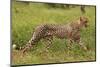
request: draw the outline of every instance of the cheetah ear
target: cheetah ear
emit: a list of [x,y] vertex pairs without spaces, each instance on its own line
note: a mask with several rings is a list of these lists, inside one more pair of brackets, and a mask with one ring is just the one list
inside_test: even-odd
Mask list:
[[82,15],[80,18],[80,21],[82,21]]

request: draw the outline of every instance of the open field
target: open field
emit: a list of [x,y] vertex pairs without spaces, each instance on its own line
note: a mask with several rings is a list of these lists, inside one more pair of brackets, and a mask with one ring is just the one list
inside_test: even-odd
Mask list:
[[[96,46],[95,41],[96,38],[95,33],[96,35],[95,30],[95,7],[93,6],[88,6],[84,9],[86,9],[86,13],[83,15],[85,16],[89,18],[89,26],[85,29],[81,30],[81,35],[83,43],[84,42],[88,49],[87,51],[84,51],[81,49],[79,47],[75,42],[70,50],[65,46],[68,44],[66,40],[64,39],[61,40],[56,38],[53,40],[53,44],[48,50],[47,52],[45,48],[44,49],[45,44],[41,41],[37,44],[36,45],[32,50],[28,52],[24,55],[21,54],[19,50],[13,50],[12,48],[12,65],[16,65],[31,64],[37,64],[54,63],[67,62],[84,61],[96,61],[95,54],[96,56],[95,51]],[[77,6],[73,8],[69,8],[64,9],[60,8],[50,8],[45,5],[46,4],[38,3],[32,3],[28,4],[20,2],[12,2],[12,45],[15,44],[20,47],[21,46],[25,45],[29,40],[32,36],[33,30],[34,32],[35,27],[41,24],[49,23],[56,24],[66,24],[71,22],[81,16],[83,16],[82,12],[81,14],[80,8],[81,7]]]

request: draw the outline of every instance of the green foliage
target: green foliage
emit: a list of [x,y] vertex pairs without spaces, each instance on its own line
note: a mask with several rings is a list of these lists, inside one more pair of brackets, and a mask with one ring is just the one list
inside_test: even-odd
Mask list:
[[[92,7],[88,6],[86,8],[86,14],[83,16],[87,16],[89,19],[89,27],[87,29],[83,29],[81,32],[82,41],[83,41],[88,48],[88,51],[84,51],[75,43],[73,44],[71,49],[69,50],[66,46],[68,43],[66,39],[62,39],[62,40],[55,38],[53,42],[53,43],[47,52],[44,46],[46,45],[42,42],[44,41],[40,41],[33,50],[29,52],[22,57],[21,56],[20,51],[14,50],[13,51],[13,55],[12,64],[33,64],[50,63],[68,62],[81,61],[91,61],[95,60],[95,7],[91,6]],[[25,45],[32,36],[32,34],[37,25],[48,23],[57,24],[65,24],[69,23],[74,19],[78,18],[78,17],[82,16],[79,5],[74,8],[68,9],[57,8],[49,9],[42,3],[31,3],[28,5],[24,4],[26,3],[18,2],[12,2],[12,45],[15,44],[19,47]]]
[[72,5],[66,4],[62,4],[50,3],[46,3],[43,5],[45,5],[49,8],[61,8],[59,9],[63,8],[64,9],[65,8],[66,9],[70,7]]

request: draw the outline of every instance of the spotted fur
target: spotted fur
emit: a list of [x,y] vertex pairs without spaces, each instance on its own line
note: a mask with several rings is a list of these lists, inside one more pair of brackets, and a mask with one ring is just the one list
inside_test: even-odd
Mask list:
[[68,39],[70,43],[70,45],[73,41],[79,43],[77,44],[82,45],[82,43],[80,39],[80,32],[81,28],[86,27],[87,27],[87,25],[88,19],[85,17],[80,17],[79,20],[75,21],[72,22],[65,25],[50,24],[45,24],[38,26],[37,27],[34,32],[32,37],[26,45],[23,50],[23,52],[24,52],[29,49],[34,45],[40,41],[41,39],[45,39],[49,40],[49,43],[52,42],[53,37],[59,38],[62,39]]

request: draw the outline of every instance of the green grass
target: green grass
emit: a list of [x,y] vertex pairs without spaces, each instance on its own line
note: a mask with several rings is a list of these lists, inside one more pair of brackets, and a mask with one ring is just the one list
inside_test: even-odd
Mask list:
[[[92,7],[88,6],[86,8],[86,14],[84,16],[87,16],[89,19],[89,27],[87,29],[83,29],[81,32],[81,36],[83,41],[88,48],[88,51],[84,51],[77,46],[78,45],[74,43],[72,46],[72,49],[69,50],[66,46],[68,44],[66,40],[64,39],[61,40],[56,38],[54,39],[53,44],[48,50],[47,52],[45,48],[44,49],[45,44],[41,41],[37,44],[37,46],[33,48],[34,49],[28,52],[23,56],[21,55],[20,51],[16,50],[12,50],[12,63],[13,65],[26,64],[37,64],[52,63],[67,62],[84,61],[94,61],[95,59],[95,7],[91,6]],[[37,25],[48,23],[57,24],[66,24],[72,21],[73,20],[77,19],[78,17],[83,16],[79,8],[79,6],[77,6],[74,8],[67,9],[55,8],[49,8],[43,4],[39,3],[31,3],[28,5],[24,3],[20,2],[12,2],[12,44],[16,44],[17,46],[21,46],[25,45],[32,36],[32,33]]]

